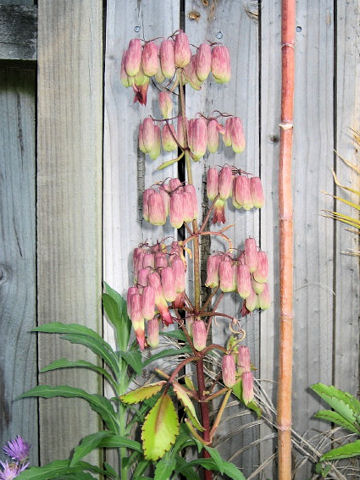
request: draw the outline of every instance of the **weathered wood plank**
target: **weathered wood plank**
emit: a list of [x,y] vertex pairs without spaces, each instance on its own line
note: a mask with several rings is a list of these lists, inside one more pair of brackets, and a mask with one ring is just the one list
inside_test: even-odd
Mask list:
[[[232,78],[229,84],[222,85],[216,84],[211,76],[203,86],[201,92],[193,91],[190,87],[186,88],[187,103],[190,117],[194,116],[200,111],[210,116],[214,109],[242,117],[247,144],[245,152],[240,155],[233,152],[231,148],[220,147],[218,153],[209,155],[202,161],[194,165],[194,177],[198,187],[199,196],[204,199],[204,178],[208,167],[227,163],[254,174],[259,174],[259,143],[258,139],[259,123],[259,92],[258,87],[259,69],[258,46],[258,19],[257,2],[218,2],[212,4],[207,8],[194,1],[186,1],[185,6],[185,29],[192,43],[196,45],[206,41],[219,42],[229,47],[232,67]],[[241,425],[249,422],[249,416],[232,419],[225,423],[219,434],[217,441],[222,454],[226,459],[235,454],[237,450],[258,438],[258,428],[247,429],[240,432]],[[234,247],[239,249],[243,248],[245,237],[254,236],[259,243],[259,212],[255,210],[249,212],[235,210],[229,202],[226,211],[227,224],[235,224],[227,233],[233,240]],[[246,344],[251,348],[253,365],[259,366],[259,314],[253,314],[246,320],[241,320],[241,325],[247,332]],[[246,477],[259,465],[258,449],[254,448],[247,451],[243,455],[234,457],[234,462],[240,465]],[[227,294],[219,309],[240,319],[240,300],[238,295]],[[224,344],[230,334],[228,323],[218,319],[213,331],[214,342]],[[210,250],[215,251],[219,249],[223,251],[226,247],[216,240],[212,240]],[[201,16],[196,20],[191,20],[189,13],[196,10]],[[229,415],[236,415],[239,411],[239,407],[229,409]]]
[[[28,1],[29,5],[8,5],[0,4],[0,60],[36,60],[37,36],[37,6],[29,6],[34,3]],[[3,1],[1,3],[7,3]]]
[[[334,343],[334,374],[333,381],[336,386],[354,394],[358,394],[359,380],[359,259],[345,254],[346,250],[359,250],[358,237],[346,231],[346,226],[342,224],[336,224],[336,263],[335,284],[336,299]],[[351,139],[352,134],[350,128],[360,130],[359,118],[360,110],[360,66],[359,62],[360,42],[360,12],[358,2],[338,2],[337,8],[336,69],[336,150],[345,158],[356,163],[355,149]],[[359,190],[360,182],[360,176],[355,173],[338,158],[336,168],[341,181],[346,185]],[[354,210],[337,201],[336,210],[346,214],[354,216]],[[346,192],[338,189],[336,193],[358,203],[360,198],[355,196],[351,199]],[[327,208],[332,209],[332,204],[330,199],[327,203]],[[357,151],[357,160],[359,155]]]
[[[162,160],[152,161],[138,150],[138,128],[141,121],[150,114],[159,119],[159,113],[156,103],[156,92],[149,86],[148,104],[145,108],[138,103],[133,104],[133,89],[125,89],[120,82],[119,76],[122,52],[127,48],[130,39],[137,37],[148,39],[169,35],[179,27],[179,7],[176,2],[166,1],[158,4],[148,1],[140,2],[119,2],[112,0],[107,2],[107,21],[105,75],[104,159],[104,277],[107,282],[124,295],[133,281],[132,264],[132,250],[143,241],[151,242],[174,234],[174,230],[167,224],[165,228],[152,226],[142,219],[142,206],[141,197],[143,190],[159,180],[171,176],[176,176],[176,165],[161,172],[154,171]],[[163,155],[164,161],[172,155]]]
[[0,251],[0,385],[0,445],[19,434],[32,444],[31,462],[36,464],[38,457],[37,439],[38,435],[37,400],[28,400],[15,401],[18,396],[36,384],[37,377],[36,366],[36,337],[29,332],[35,324],[35,305],[36,299],[35,282],[36,278],[35,261],[35,72],[31,70],[19,70],[11,68],[0,68],[0,149],[2,153],[0,157],[0,205],[1,219],[0,234],[2,247]]
[[[38,288],[38,320],[40,324],[53,321],[82,323],[101,332],[101,219],[102,141],[102,2],[85,0],[74,2],[63,0],[46,1],[40,0],[39,5],[38,78],[38,154],[37,186]],[[82,401],[62,400],[40,401],[40,422],[41,462],[45,463],[55,458],[67,458],[70,450],[83,435],[96,431],[99,426],[99,420]],[[42,367],[50,361],[61,357],[94,359],[84,348],[72,348],[63,341],[39,335],[39,366]],[[88,372],[75,370],[52,373],[40,377],[41,383],[62,384],[72,384],[93,392],[101,393],[101,384]]]

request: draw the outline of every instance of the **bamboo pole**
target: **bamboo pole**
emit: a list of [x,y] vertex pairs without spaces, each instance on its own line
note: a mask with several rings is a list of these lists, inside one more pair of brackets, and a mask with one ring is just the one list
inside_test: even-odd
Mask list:
[[279,216],[280,238],[280,334],[279,357],[278,413],[277,419],[278,427],[278,480],[291,480],[291,424],[292,378],[293,294],[293,208],[292,204],[291,171],[293,135],[294,64],[295,18],[295,0],[282,0],[282,16],[281,31],[282,53],[282,81],[281,104],[280,143],[279,172]]

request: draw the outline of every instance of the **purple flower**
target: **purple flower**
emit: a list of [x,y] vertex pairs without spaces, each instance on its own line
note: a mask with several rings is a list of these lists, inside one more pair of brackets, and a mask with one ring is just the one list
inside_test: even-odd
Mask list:
[[11,458],[16,461],[22,463],[26,461],[29,455],[30,446],[22,437],[18,435],[15,439],[8,442],[3,448],[4,453]]
[[0,464],[3,470],[0,473],[0,480],[12,480],[18,476],[19,470],[18,465],[13,463],[9,463],[8,461],[4,462],[0,462]]

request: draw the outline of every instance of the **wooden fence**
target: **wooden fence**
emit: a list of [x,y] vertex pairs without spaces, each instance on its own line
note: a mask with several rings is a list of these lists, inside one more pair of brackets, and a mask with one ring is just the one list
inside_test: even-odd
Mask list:
[[[107,338],[110,334],[102,322],[100,297],[103,279],[124,294],[131,280],[130,255],[137,243],[175,234],[173,229],[147,226],[141,219],[140,192],[159,179],[176,173],[176,166],[163,173],[153,172],[156,166],[137,150],[137,128],[140,120],[153,110],[155,95],[151,94],[147,108],[132,103],[131,93],[119,83],[120,58],[131,37],[150,38],[166,36],[182,26],[194,45],[206,40],[220,41],[230,47],[233,77],[226,87],[208,81],[199,93],[186,89],[187,104],[191,115],[216,109],[243,117],[247,143],[246,152],[237,156],[223,150],[204,159],[194,167],[199,196],[204,199],[204,173],[208,166],[228,162],[262,177],[267,203],[260,213],[229,212],[228,221],[235,224],[232,234],[234,245],[240,248],[247,236],[254,236],[270,256],[273,305],[269,311],[251,316],[244,324],[260,382],[271,398],[276,399],[278,331],[278,248],[277,173],[280,102],[280,1],[222,0],[194,1],[148,0],[65,0],[3,1],[0,10],[0,198],[2,247],[0,251],[0,439],[2,443],[19,433],[32,444],[32,462],[36,464],[67,457],[81,437],[98,429],[98,421],[82,401],[60,400],[15,400],[23,392],[38,383],[71,384],[99,393],[104,387],[88,372],[65,371],[39,375],[39,370],[57,357],[84,358],[87,353],[52,337],[31,335],[33,325],[51,321],[79,322],[96,329]],[[297,10],[294,182],[295,253],[294,396],[294,428],[301,433],[328,426],[311,418],[320,405],[307,388],[318,380],[357,393],[359,380],[359,260],[342,252],[354,246],[354,236],[321,215],[322,209],[333,209],[334,201],[322,192],[334,192],[331,171],[334,167],[346,185],[358,181],[335,155],[334,150],[350,160],[355,155],[349,128],[360,128],[360,6],[358,0],[299,0]],[[248,476],[275,448],[272,432],[264,423],[239,431],[240,420],[227,421],[221,434],[222,452],[228,458],[244,445],[266,435],[270,438],[234,459]],[[226,339],[226,330],[220,322],[212,332],[218,343]],[[225,303],[226,312],[236,316],[240,305],[230,297]],[[296,478],[308,478],[303,470]],[[217,249],[215,241],[209,248]]]

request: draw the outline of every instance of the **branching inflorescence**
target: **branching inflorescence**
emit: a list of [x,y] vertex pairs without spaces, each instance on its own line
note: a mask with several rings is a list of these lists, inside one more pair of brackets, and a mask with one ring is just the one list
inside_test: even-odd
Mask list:
[[[207,152],[214,153],[218,150],[221,137],[225,146],[232,148],[236,154],[245,150],[245,138],[241,119],[232,115],[214,112],[208,117],[201,113],[189,120],[186,115],[184,93],[185,83],[198,91],[211,72],[217,84],[228,82],[231,76],[230,57],[227,47],[216,44],[203,43],[192,53],[187,35],[180,30],[158,44],[154,41],[143,42],[139,39],[132,39],[122,58],[121,79],[124,86],[133,88],[135,95],[134,100],[146,105],[148,88],[152,79],[159,92],[159,105],[163,118],[158,119],[148,116],[141,122],[139,130],[139,149],[154,161],[161,155],[161,146],[165,152],[176,152],[176,158],[161,164],[158,170],[185,159],[187,182],[182,182],[177,178],[170,178],[149,187],[143,193],[143,219],[154,225],[164,225],[169,217],[171,226],[177,229],[185,225],[187,234],[186,240],[172,242],[170,246],[161,241],[153,245],[143,244],[135,248],[133,256],[134,285],[129,288],[127,297],[128,311],[140,348],[159,346],[159,328],[177,323],[183,334],[182,340],[189,346],[189,355],[169,375],[158,370],[158,374],[166,379],[121,396],[124,403],[136,403],[157,394],[159,398],[145,420],[142,431],[143,445],[146,457],[155,460],[163,456],[174,442],[178,429],[178,420],[173,420],[171,391],[185,409],[187,424],[192,435],[205,446],[210,446],[229,397],[232,393],[249,408],[259,411],[253,396],[253,380],[249,348],[241,343],[245,337],[244,331],[235,327],[239,320],[219,311],[219,304],[226,293],[236,291],[243,300],[239,316],[246,316],[256,309],[266,309],[271,305],[268,284],[268,260],[265,252],[258,249],[254,238],[246,238],[243,251],[234,249],[230,237],[225,233],[229,227],[224,227],[218,231],[209,230],[208,223],[226,223],[225,214],[226,203],[230,198],[235,208],[247,210],[263,207],[264,197],[260,178],[231,165],[209,168],[207,174],[207,196],[211,204],[199,226],[199,207],[192,176],[192,162],[199,162]],[[205,285],[211,289],[210,297],[202,302],[200,296],[200,236],[217,236],[224,241],[225,251],[212,253],[207,260],[207,277]],[[222,353],[222,382],[215,392],[208,390],[202,361],[216,349]],[[229,340],[226,347],[210,343],[211,322],[217,316],[229,321]],[[161,410],[166,423],[166,413],[173,423],[173,433],[165,440],[150,439],[150,434],[156,435],[153,429],[154,417]],[[187,378],[186,386],[178,383],[178,375],[190,361],[196,365],[196,383]],[[213,399],[222,395],[223,401],[214,422],[210,424],[208,403]],[[186,273],[192,264],[195,294],[186,294]],[[174,115],[172,95],[178,95],[180,108],[179,115]],[[199,422],[192,400],[198,402],[201,415]],[[208,458],[209,454],[205,448],[203,456]],[[206,471],[206,478],[211,478],[211,472]]]

